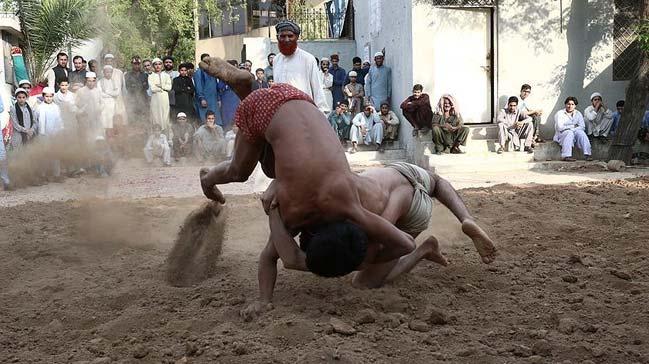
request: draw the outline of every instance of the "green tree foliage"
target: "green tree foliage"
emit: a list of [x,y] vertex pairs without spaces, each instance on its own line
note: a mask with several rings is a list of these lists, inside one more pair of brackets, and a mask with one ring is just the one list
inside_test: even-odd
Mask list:
[[95,16],[97,3],[93,0],[2,0],[2,10],[15,12],[19,18],[24,41],[23,46],[30,76],[34,80],[42,78],[47,69],[51,67],[55,61],[55,56],[58,51],[66,48],[79,46],[83,41],[90,39],[97,31]]
[[211,19],[219,21],[224,13],[230,13],[233,7],[241,4],[244,0],[226,0],[217,2],[213,0],[204,1],[194,0],[112,0],[105,2],[106,15],[105,20],[108,26],[102,36],[106,48],[111,50],[122,60],[127,60],[134,55],[138,55],[144,58],[159,57],[167,55],[173,56],[178,61],[194,61],[195,55],[195,22],[199,13],[207,13]]

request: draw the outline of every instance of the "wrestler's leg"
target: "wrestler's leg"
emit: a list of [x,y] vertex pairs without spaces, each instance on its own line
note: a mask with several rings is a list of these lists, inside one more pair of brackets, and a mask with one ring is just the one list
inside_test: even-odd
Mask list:
[[354,276],[352,284],[358,288],[377,288],[412,270],[420,260],[427,259],[441,265],[446,266],[448,262],[439,249],[439,245],[437,239],[431,236],[414,250],[413,252],[393,261],[387,263],[372,265],[367,268],[359,272]]
[[460,196],[450,183],[436,174],[429,172],[431,179],[431,196],[435,198],[450,210],[458,219],[462,224],[462,231],[471,238],[478,252],[482,258],[483,262],[489,264],[495,260],[496,249],[492,241],[487,234],[474,220]]
[[230,64],[226,61],[217,57],[209,57],[204,61],[200,62],[199,66],[210,75],[219,79],[227,83],[234,91],[241,100],[245,99],[252,91],[252,87],[254,80],[254,76],[248,71],[239,69]]
[[232,159],[228,161],[223,161],[211,169],[203,168],[200,171],[201,186],[206,197],[219,202],[224,203],[225,201],[223,196],[216,186],[219,184],[226,184],[232,182],[245,182],[253,172],[260,157],[265,143],[264,139],[254,144],[247,140],[243,133],[238,133],[235,139],[235,143],[233,152]]

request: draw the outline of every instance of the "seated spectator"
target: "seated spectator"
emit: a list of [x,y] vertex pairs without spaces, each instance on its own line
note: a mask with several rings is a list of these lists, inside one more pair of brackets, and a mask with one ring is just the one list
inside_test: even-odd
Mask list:
[[94,155],[93,161],[96,172],[100,177],[104,178],[109,176],[112,172],[114,164],[114,160],[112,152],[110,145],[106,142],[105,137],[101,136],[97,136],[95,142]]
[[561,145],[561,154],[562,160],[572,162],[576,160],[572,158],[573,152],[573,147],[576,146],[582,150],[586,160],[592,160],[591,155],[591,145],[585,131],[585,123],[582,113],[575,109],[579,101],[574,97],[570,96],[564,101],[565,109],[560,110],[556,113],[554,118],[555,126],[555,130],[554,141]]
[[172,125],[172,142],[174,155],[174,159],[178,162],[180,158],[190,156],[192,151],[192,138],[195,131],[193,126],[188,122],[186,113],[181,112],[177,114],[177,122]]
[[272,87],[273,83],[274,85],[274,80],[273,76],[268,76],[267,78],[267,82],[269,87]]
[[596,92],[591,95],[591,104],[585,109],[584,113],[587,135],[597,138],[607,138],[613,123],[613,113],[603,102],[601,94]]
[[613,122],[610,130],[609,133],[610,136],[614,136],[616,132],[619,127],[619,125],[622,113],[624,109],[625,101],[623,100],[618,100],[616,104],[616,110],[613,114]]
[[532,118],[526,115],[524,111],[518,108],[518,98],[513,96],[508,99],[508,103],[507,107],[499,111],[497,119],[499,131],[499,146],[497,150],[497,154],[502,154],[506,147],[508,140],[512,140],[514,147],[514,151],[520,151],[520,140],[525,139],[524,150],[528,153],[533,153],[532,145],[533,141],[534,129]]
[[164,166],[171,166],[171,151],[167,135],[163,131],[161,125],[155,123],[152,128],[146,144],[143,150],[146,160],[149,164],[153,164],[154,158],[160,158]]
[[533,140],[538,143],[542,143],[543,139],[539,135],[540,129],[540,125],[542,113],[542,109],[533,109],[529,104],[528,98],[531,93],[531,86],[528,84],[524,84],[521,86],[520,97],[518,107],[524,115],[531,117],[533,122],[534,132]]
[[352,116],[348,110],[346,101],[343,101],[337,104],[334,112],[330,113],[328,117],[328,120],[336,133],[341,143],[343,146],[350,137],[350,132]]
[[417,136],[419,131],[426,133],[431,129],[433,114],[430,102],[429,96],[423,92],[423,87],[420,83],[413,86],[413,94],[401,103],[402,112],[405,118],[409,121],[413,128],[413,136]]
[[463,127],[463,121],[455,100],[453,96],[445,94],[439,100],[436,112],[433,116],[432,121],[432,129],[433,133],[432,137],[435,147],[437,153],[447,153],[458,154],[462,153],[459,147],[461,145],[466,145],[466,141],[469,133],[468,127]]
[[197,130],[193,137],[194,143],[194,154],[199,161],[218,159],[223,158],[226,153],[226,141],[225,141],[223,129],[215,123],[216,119],[215,113],[209,110],[206,115],[206,123],[200,127]]
[[4,191],[8,191],[12,190],[10,182],[9,174],[8,169],[8,159],[3,138],[0,132],[0,179],[2,183],[3,189]]
[[257,68],[255,72],[256,77],[254,81],[253,82],[252,90],[255,90],[263,88],[268,88],[269,86],[265,78],[265,76],[264,69],[260,68]]
[[353,118],[356,114],[361,113],[364,96],[364,86],[357,82],[357,73],[354,71],[350,71],[349,76],[349,83],[344,86],[343,91],[347,98],[347,102],[349,106],[349,110]]
[[400,120],[394,112],[390,110],[390,105],[384,102],[381,106],[379,115],[384,125],[385,135],[384,139],[390,142],[392,142],[397,139]]
[[359,113],[353,118],[350,133],[350,137],[352,144],[351,154],[357,152],[357,145],[360,140],[367,145],[376,144],[377,151],[381,152],[385,151],[382,146],[383,134],[383,125],[380,118],[373,108],[373,105],[366,105],[363,113]]
[[[64,125],[59,106],[54,103],[54,97],[55,93],[54,88],[49,87],[45,87],[42,94],[44,101],[39,107],[37,112],[38,116],[38,137],[48,143],[52,143],[56,142],[56,138],[59,137],[64,129]],[[58,159],[53,159],[50,163],[50,168],[45,173],[48,180],[54,182],[62,182],[63,178],[61,175],[61,161]]]
[[229,160],[231,158],[233,153],[236,136],[238,132],[238,127],[235,123],[231,130],[230,130],[225,134],[226,146],[226,156]]

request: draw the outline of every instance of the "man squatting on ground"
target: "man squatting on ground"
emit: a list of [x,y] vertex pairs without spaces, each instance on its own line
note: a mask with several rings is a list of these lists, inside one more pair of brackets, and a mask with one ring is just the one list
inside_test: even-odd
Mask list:
[[[332,275],[344,275],[367,264],[396,263],[398,258],[411,253],[415,248],[414,237],[392,225],[404,214],[394,212],[391,221],[377,214],[411,204],[412,200],[395,200],[398,206],[390,206],[378,196],[388,192],[368,187],[372,182],[352,172],[336,135],[324,116],[313,103],[310,97],[290,85],[280,84],[251,93],[252,76],[247,72],[238,70],[219,58],[210,58],[199,65],[208,73],[230,84],[242,100],[235,117],[235,121],[240,130],[236,137],[232,159],[220,163],[209,170],[201,169],[201,184],[204,194],[210,199],[224,203],[224,196],[215,185],[248,180],[258,161],[267,176],[275,179],[273,190],[274,200],[279,207],[272,209],[273,222],[284,227],[273,229],[276,234],[287,231],[306,232],[311,236],[305,259],[311,261],[316,270]],[[491,241],[473,221],[465,220],[464,231],[471,236],[485,262],[492,262],[495,250]],[[377,273],[361,275],[358,280],[368,286],[380,286],[391,269],[381,266],[382,275],[377,279]],[[363,200],[371,201],[372,206],[363,206]],[[440,193],[440,199],[451,198]],[[309,251],[319,252],[312,256]],[[336,257],[349,257],[343,260]]]

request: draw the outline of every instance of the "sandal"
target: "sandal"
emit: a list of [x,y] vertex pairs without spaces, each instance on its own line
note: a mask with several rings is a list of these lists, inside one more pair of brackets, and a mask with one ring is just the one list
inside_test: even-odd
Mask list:
[[566,157],[562,159],[563,161],[568,162],[574,162],[577,160],[571,157]]

